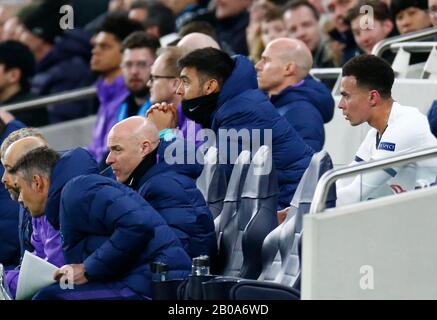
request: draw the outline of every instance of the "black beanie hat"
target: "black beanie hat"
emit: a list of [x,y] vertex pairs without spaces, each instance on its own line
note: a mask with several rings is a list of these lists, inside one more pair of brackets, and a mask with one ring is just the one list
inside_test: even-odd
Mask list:
[[34,56],[30,50],[27,46],[17,41],[11,40],[7,40],[9,41],[0,42],[0,64],[5,65],[5,69],[17,68],[20,69],[22,74],[21,81],[22,85],[26,85],[35,74],[35,68],[36,64]]
[[400,12],[410,7],[415,7],[423,10],[427,10],[428,8],[428,1],[426,0],[391,0],[390,10],[394,18]]
[[62,16],[59,12],[61,4],[57,5],[50,5],[45,2],[39,2],[37,1],[23,7],[17,14],[19,20],[31,33],[40,38],[41,38],[50,43],[54,43],[56,38],[64,33],[60,26],[60,20]]

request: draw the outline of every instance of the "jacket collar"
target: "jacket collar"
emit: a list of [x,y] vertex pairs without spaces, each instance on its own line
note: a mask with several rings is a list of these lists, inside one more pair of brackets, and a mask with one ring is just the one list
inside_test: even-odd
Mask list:
[[135,169],[126,181],[125,184],[135,190],[139,190],[139,189],[143,183],[144,183],[143,178],[146,174],[153,166],[157,164],[157,154],[159,146],[146,156],[144,158],[142,161]]

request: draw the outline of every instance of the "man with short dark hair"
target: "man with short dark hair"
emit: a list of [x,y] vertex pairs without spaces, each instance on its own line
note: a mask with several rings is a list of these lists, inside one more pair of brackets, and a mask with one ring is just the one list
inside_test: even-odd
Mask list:
[[99,163],[103,160],[106,153],[106,139],[110,128],[116,123],[120,104],[125,100],[129,93],[128,89],[125,84],[121,67],[122,55],[121,50],[123,40],[133,32],[142,30],[142,26],[122,15],[118,14],[109,14],[105,19],[93,39],[93,47],[91,62],[91,69],[101,75],[96,84],[97,88],[97,95],[99,99],[100,105],[97,115],[97,121],[94,127],[92,142],[89,149]]
[[151,105],[148,83],[150,78],[151,67],[156,59],[156,52],[159,47],[159,41],[149,37],[144,31],[138,31],[133,33],[124,40],[122,46],[122,59],[121,66],[125,83],[130,93],[120,106],[117,118],[117,122],[135,115],[145,116]]
[[[149,204],[131,189],[110,179],[94,174],[84,174],[74,179],[60,180],[60,170],[66,163],[60,159],[58,153],[48,147],[40,147],[29,152],[19,159],[13,170],[17,177],[17,186],[20,191],[20,200],[35,218],[50,213],[55,214],[60,221],[64,256],[67,264],[60,268],[54,275],[55,280],[60,280],[62,276],[73,281],[74,288],[64,290],[59,284],[51,285],[39,291],[33,298],[44,300],[56,299],[69,300],[106,299],[151,299],[151,274],[150,263],[159,261],[168,265],[167,275],[169,279],[186,277],[191,267],[190,259],[183,249],[177,237],[160,216]],[[69,153],[70,160],[78,161],[86,151],[77,149]],[[14,152],[14,144],[9,147],[10,152]]]
[[[356,153],[355,159],[352,164],[381,159],[402,153],[437,145],[437,141],[431,133],[426,117],[416,108],[403,106],[393,100],[391,92],[394,81],[394,73],[389,64],[382,59],[372,55],[361,55],[350,60],[343,68],[341,87],[342,98],[338,106],[352,126],[357,126],[366,122],[372,127]],[[397,193],[414,189],[416,180],[422,179],[430,183],[435,181],[435,174],[423,168],[419,169],[409,167],[391,169],[359,176],[353,179],[341,180],[337,181],[337,204],[349,204],[388,193]],[[384,183],[388,181],[388,185]]]
[[[177,91],[182,97],[182,106],[185,115],[200,124],[205,128],[210,128],[217,134],[219,130],[248,130],[250,136],[248,141],[244,138],[235,142],[228,136],[225,141],[221,141],[217,144],[220,149],[220,143],[225,143],[229,148],[240,151],[243,147],[248,145],[256,139],[252,136],[256,129],[260,131],[262,141],[267,132],[271,132],[273,161],[277,172],[280,189],[280,195],[278,207],[282,209],[288,206],[299,182],[310,161],[313,151],[300,137],[290,124],[279,114],[263,92],[258,89],[255,69],[250,61],[242,56],[237,56],[233,59],[225,52],[212,48],[206,48],[193,51],[178,61],[181,71],[180,76],[182,81]],[[227,154],[228,174],[235,159],[231,159]]]

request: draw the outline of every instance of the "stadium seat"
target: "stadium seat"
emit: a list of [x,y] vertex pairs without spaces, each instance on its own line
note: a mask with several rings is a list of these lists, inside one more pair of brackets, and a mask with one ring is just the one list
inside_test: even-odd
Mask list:
[[204,158],[204,166],[201,174],[198,178],[196,182],[197,187],[202,193],[215,220],[222,210],[224,200],[226,195],[227,183],[226,176],[223,165],[219,163],[218,149],[214,147],[210,147],[207,152]]

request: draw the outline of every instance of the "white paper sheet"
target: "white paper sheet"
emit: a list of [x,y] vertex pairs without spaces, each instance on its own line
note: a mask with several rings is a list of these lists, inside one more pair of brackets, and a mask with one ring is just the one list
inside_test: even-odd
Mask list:
[[54,273],[59,268],[52,264],[29,252],[25,251],[20,270],[19,276],[16,296],[16,300],[22,300],[31,299],[34,294],[39,290],[43,288],[56,282],[53,278]]

